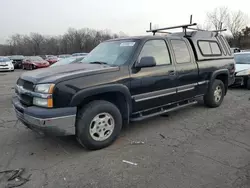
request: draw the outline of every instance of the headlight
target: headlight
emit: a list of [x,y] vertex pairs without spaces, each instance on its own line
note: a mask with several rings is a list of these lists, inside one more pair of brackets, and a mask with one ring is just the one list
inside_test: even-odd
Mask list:
[[33,104],[37,106],[45,107],[52,108],[53,106],[53,102],[52,98],[47,99],[43,98],[34,97],[33,100]]
[[6,63],[8,64],[6,65],[13,66],[12,62],[10,61]]
[[246,70],[244,70],[237,73],[236,76],[243,76],[250,75],[250,69]]
[[53,100],[52,95],[54,88],[55,85],[53,84],[39,84],[35,86],[35,94],[33,98],[33,103],[34,105],[43,107],[52,108],[53,106]]
[[53,93],[54,85],[55,84],[38,84],[40,85],[36,85],[35,90],[35,92],[44,93],[52,94]]

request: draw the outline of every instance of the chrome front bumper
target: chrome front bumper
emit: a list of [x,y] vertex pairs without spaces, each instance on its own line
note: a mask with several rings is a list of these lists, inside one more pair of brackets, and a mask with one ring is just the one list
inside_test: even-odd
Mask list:
[[76,108],[74,107],[67,108],[49,109],[36,107],[34,106],[30,107],[26,107],[22,105],[16,97],[12,98],[12,103],[14,107],[16,114],[17,118],[27,127],[41,134],[53,135],[57,136],[74,135],[75,133]]

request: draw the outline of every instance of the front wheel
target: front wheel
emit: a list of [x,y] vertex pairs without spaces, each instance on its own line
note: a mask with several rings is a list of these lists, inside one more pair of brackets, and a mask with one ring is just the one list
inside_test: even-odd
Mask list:
[[107,101],[99,100],[91,102],[85,106],[78,112],[76,124],[76,136],[79,143],[84,147],[91,150],[95,150],[104,148],[110,145],[115,141],[119,134],[121,130],[122,126],[122,117],[120,112],[118,108],[113,104]]
[[224,98],[225,94],[225,87],[224,83],[220,80],[215,79],[207,93],[204,97],[204,102],[206,106],[213,108],[220,106]]
[[250,78],[248,78],[246,82],[246,87],[249,91],[250,89]]

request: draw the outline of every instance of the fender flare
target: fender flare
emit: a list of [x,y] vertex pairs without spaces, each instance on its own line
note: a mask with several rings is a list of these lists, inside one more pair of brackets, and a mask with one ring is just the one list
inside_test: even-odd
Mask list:
[[[229,81],[228,82],[229,76],[229,70],[227,69],[219,69],[221,70],[217,70],[213,72],[210,78],[208,87],[209,89],[217,76],[222,74],[227,75],[227,85]],[[227,92],[227,87],[225,87],[225,95]]]
[[218,75],[222,74],[226,74],[227,76],[228,77],[229,77],[229,73],[228,69],[219,69],[221,70],[217,70],[213,72],[210,79],[210,83],[214,83],[213,82]]
[[82,101],[88,97],[100,94],[102,94],[110,92],[118,92],[124,95],[126,102],[128,106],[129,113],[133,112],[132,111],[132,100],[131,95],[129,89],[125,85],[119,84],[111,84],[107,85],[104,85],[87,88],[80,91],[75,94],[72,98],[70,104],[70,106],[78,106]]

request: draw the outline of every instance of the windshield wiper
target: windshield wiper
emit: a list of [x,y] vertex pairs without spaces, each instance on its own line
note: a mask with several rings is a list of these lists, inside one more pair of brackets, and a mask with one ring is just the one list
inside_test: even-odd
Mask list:
[[93,62],[89,62],[89,64],[99,64],[104,65],[102,64],[106,65],[109,63],[99,61],[95,61]]

